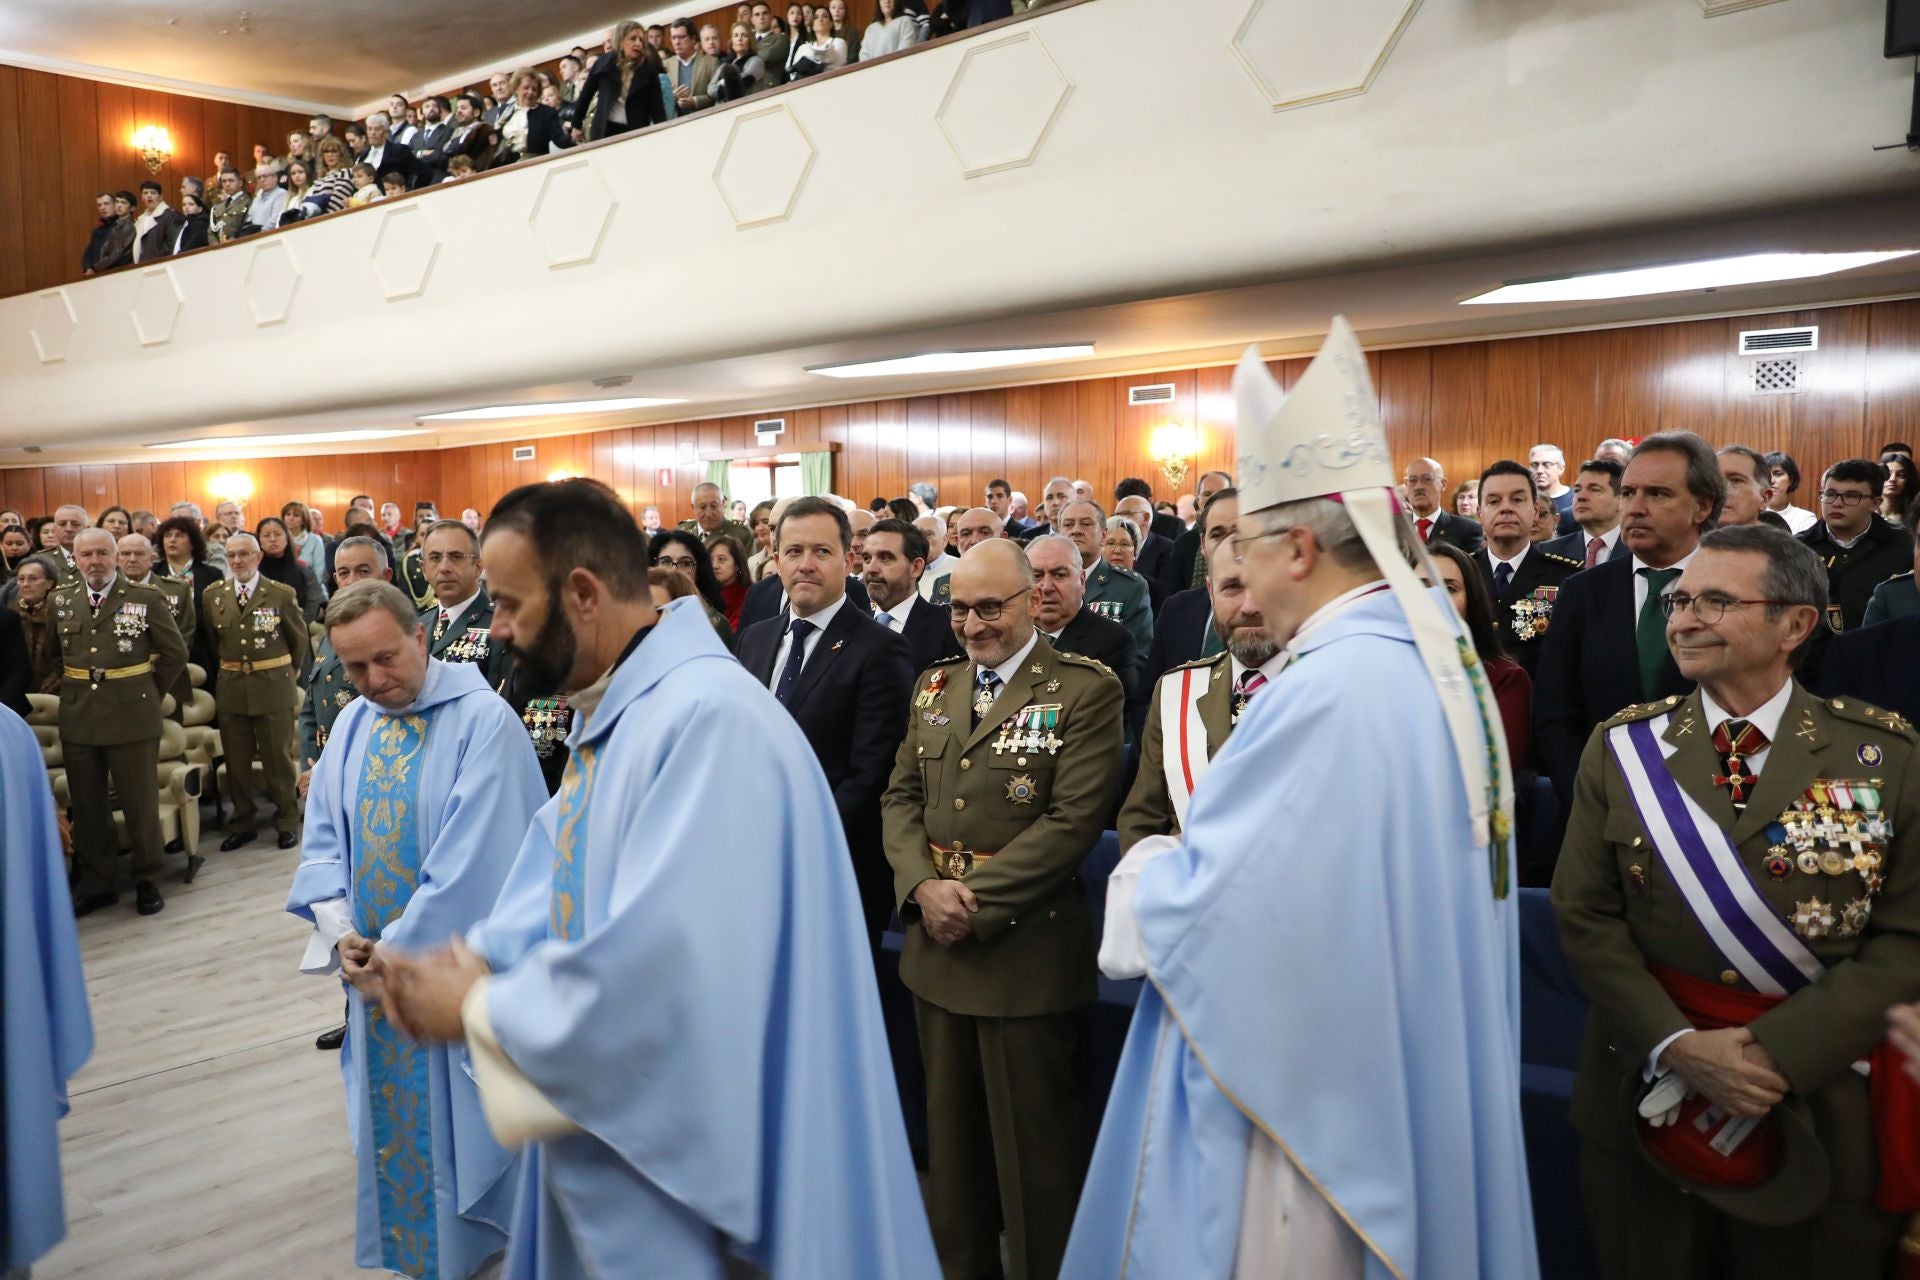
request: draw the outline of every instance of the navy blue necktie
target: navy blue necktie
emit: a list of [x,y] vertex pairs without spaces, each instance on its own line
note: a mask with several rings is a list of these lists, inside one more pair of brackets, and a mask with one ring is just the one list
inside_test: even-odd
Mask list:
[[790,623],[789,634],[791,641],[789,653],[775,690],[776,699],[785,705],[800,674],[805,660],[805,640],[816,628],[815,624],[805,619],[795,619]]
[[1502,601],[1506,599],[1514,572],[1511,563],[1501,562],[1495,567],[1494,576],[1495,598]]

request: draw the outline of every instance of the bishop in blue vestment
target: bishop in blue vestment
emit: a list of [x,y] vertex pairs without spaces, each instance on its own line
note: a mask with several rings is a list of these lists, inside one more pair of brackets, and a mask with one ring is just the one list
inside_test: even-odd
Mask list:
[[41,748],[31,729],[11,710],[0,706],[0,968],[0,1273],[30,1265],[66,1235],[56,1122],[68,1112],[67,1084],[93,1052],[92,1028],[51,790]]
[[[363,695],[342,711],[314,770],[307,805],[302,854],[286,909],[315,925],[302,970],[325,975],[341,968],[335,945],[360,939],[409,949],[444,945],[487,914],[505,881],[517,844],[546,796],[536,757],[520,722],[474,666],[429,660],[411,604],[390,584],[369,581],[344,590],[329,607],[330,640]],[[476,1091],[458,1049],[414,1044],[357,987],[350,991],[349,1031],[340,1056],[357,1167],[356,1263],[418,1277],[465,1280],[504,1248],[513,1199],[514,1158],[491,1136]],[[391,599],[393,608],[353,612],[362,599]],[[389,671],[371,670],[384,653]]]

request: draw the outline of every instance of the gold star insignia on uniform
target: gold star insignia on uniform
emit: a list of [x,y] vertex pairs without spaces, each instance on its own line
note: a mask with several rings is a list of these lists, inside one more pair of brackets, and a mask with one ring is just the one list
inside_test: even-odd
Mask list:
[[1037,675],[1044,674],[1045,669],[1043,665],[1039,663],[1035,663],[1030,668],[1031,673]]
[[1057,678],[1049,681],[1045,687],[1046,693],[1053,693],[1058,691],[1061,686],[1061,682]]

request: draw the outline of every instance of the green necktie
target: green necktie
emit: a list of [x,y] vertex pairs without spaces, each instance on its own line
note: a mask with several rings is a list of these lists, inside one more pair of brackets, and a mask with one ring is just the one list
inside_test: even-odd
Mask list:
[[1636,644],[1643,699],[1652,699],[1658,693],[1661,677],[1670,656],[1666,640],[1666,618],[1662,603],[1662,597],[1666,587],[1683,572],[1677,568],[1659,569],[1641,568],[1635,571],[1648,583],[1647,595],[1639,613],[1636,628]]

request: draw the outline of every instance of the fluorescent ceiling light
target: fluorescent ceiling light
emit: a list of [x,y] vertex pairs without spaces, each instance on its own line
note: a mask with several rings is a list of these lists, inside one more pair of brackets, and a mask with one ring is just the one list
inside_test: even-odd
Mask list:
[[248,436],[205,437],[145,445],[151,449],[242,449],[251,450],[292,445],[348,443],[426,434],[422,431],[411,429],[365,429],[344,431]]
[[838,378],[851,378],[979,371],[1088,356],[1095,352],[1092,342],[1046,347],[967,351],[947,351],[842,365],[810,367],[807,372]]
[[447,412],[419,415],[417,420],[421,422],[489,420],[588,414],[653,408],[687,403],[682,399],[641,397],[626,397],[592,400],[497,405]]
[[1464,301],[1462,305],[1559,302],[1609,299],[1702,290],[1817,277],[1909,256],[1920,249],[1876,252],[1834,253],[1778,253],[1756,254],[1508,284]]

